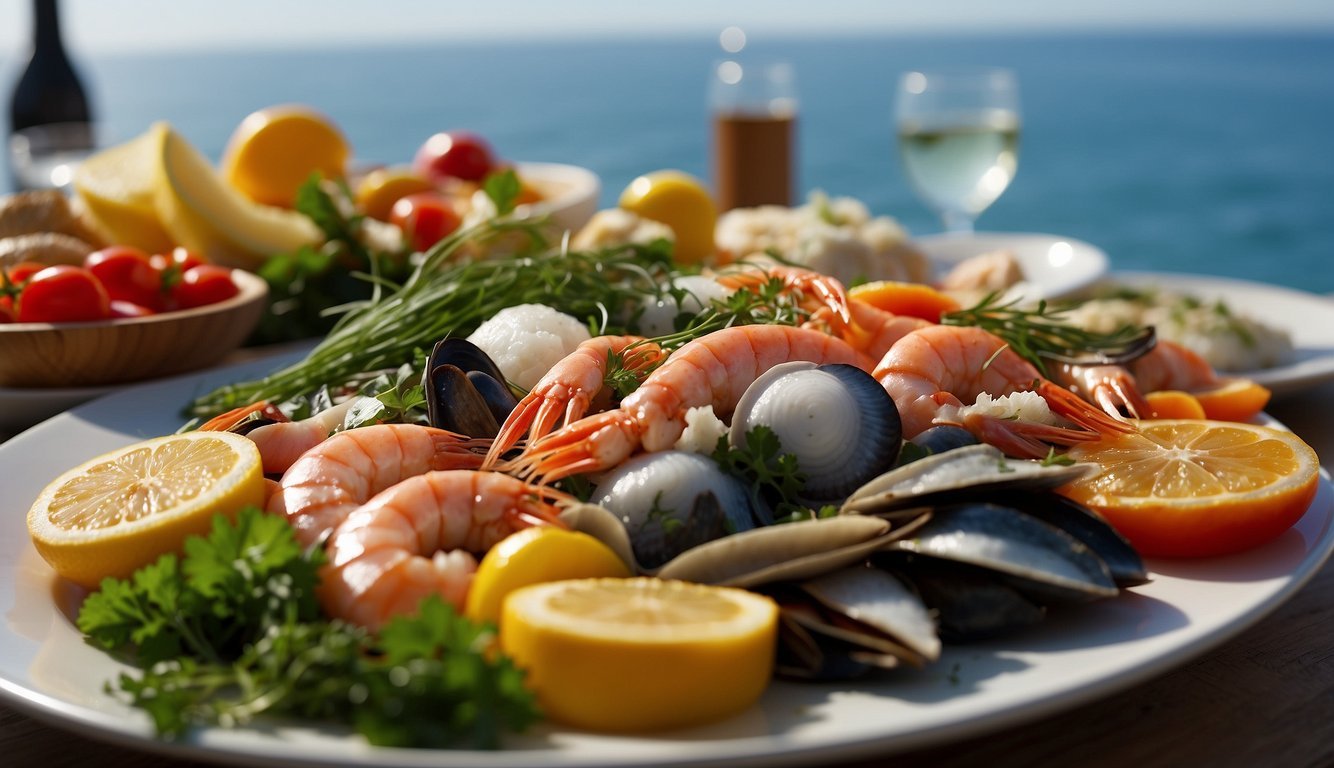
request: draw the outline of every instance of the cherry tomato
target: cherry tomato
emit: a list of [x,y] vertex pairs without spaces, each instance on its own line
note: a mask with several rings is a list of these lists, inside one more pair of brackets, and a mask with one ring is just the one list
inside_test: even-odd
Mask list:
[[152,265],[149,255],[139,249],[127,246],[113,246],[88,254],[84,261],[84,267],[100,280],[112,301],[129,302],[156,311],[163,308],[164,295],[161,270]]
[[10,295],[0,296],[0,324],[16,322],[17,319],[13,304],[13,300]]
[[193,267],[209,264],[208,260],[200,254],[178,246],[169,254],[154,254],[150,259],[152,264],[162,272],[167,272],[174,267],[177,275],[181,275]]
[[91,321],[105,319],[110,316],[109,298],[105,289],[93,274],[85,269],[65,265],[49,266],[34,274],[23,289],[18,302],[18,322],[46,322],[51,323]]
[[413,166],[416,172],[437,183],[451,177],[475,182],[484,179],[497,165],[493,151],[487,142],[478,135],[464,131],[453,131],[434,134],[420,147],[415,156]]
[[203,264],[189,269],[184,272],[179,283],[172,287],[171,292],[177,307],[183,309],[208,305],[223,301],[238,294],[240,288],[232,281],[230,269],[207,264]]
[[110,301],[110,310],[112,318],[127,318],[151,316],[157,313],[154,309],[128,301],[114,299]]
[[50,265],[29,261],[21,261],[4,269],[5,274],[10,285],[20,287],[28,278]]
[[424,252],[458,228],[462,221],[448,197],[435,192],[424,192],[406,196],[396,201],[391,210],[390,221],[402,230],[407,241],[415,251]]

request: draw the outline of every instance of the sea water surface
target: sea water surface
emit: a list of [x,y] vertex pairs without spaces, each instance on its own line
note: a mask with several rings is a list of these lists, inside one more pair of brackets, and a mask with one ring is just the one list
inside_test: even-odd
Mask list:
[[[1053,232],[1090,241],[1109,252],[1115,269],[1148,269],[1222,274],[1326,292],[1334,291],[1334,40],[1330,34],[1046,34],[1027,36],[913,36],[761,41],[753,54],[787,58],[795,64],[800,99],[798,188],[860,198],[874,213],[895,216],[915,235],[939,231],[935,218],[913,197],[897,158],[891,121],[894,83],[904,70],[974,65],[1011,66],[1020,77],[1023,120],[1019,168],[1014,184],[977,224],[983,230]],[[582,164],[602,175],[605,206],[640,172],[676,167],[707,179],[709,158],[706,86],[711,68],[723,56],[712,39],[702,39],[476,43],[221,53],[79,56],[80,66],[93,95],[105,143],[130,139],[156,120],[167,120],[214,159],[239,121],[254,109],[285,102],[309,103],[333,117],[347,133],[359,161],[405,163],[430,132],[464,127],[485,134],[506,159]],[[0,61],[0,80],[14,81],[20,61]]]

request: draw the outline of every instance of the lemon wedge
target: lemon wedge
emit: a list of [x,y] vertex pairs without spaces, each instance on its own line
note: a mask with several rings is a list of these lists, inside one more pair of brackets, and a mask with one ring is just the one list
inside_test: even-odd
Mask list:
[[675,258],[678,262],[688,264],[698,263],[715,254],[715,229],[718,215],[716,203],[701,181],[690,175],[677,170],[659,170],[638,177],[629,184],[620,197],[619,207],[641,216],[667,225],[673,230],[675,237]]
[[745,710],[757,701],[770,679],[774,662],[778,609],[771,599],[744,590],[649,578],[561,580],[520,588],[505,598],[500,629],[501,648],[526,672],[543,711],[554,720],[584,729],[618,732],[651,731],[713,722]]
[[251,200],[261,204],[291,208],[301,185],[315,172],[332,179],[343,178],[351,150],[340,130],[330,119],[313,109],[302,105],[280,105],[259,110],[247,116],[238,126],[228,143],[221,164],[223,178],[234,188]]
[[568,579],[606,577],[626,578],[633,574],[609,547],[590,535],[551,526],[536,526],[512,534],[487,551],[475,573],[465,606],[465,616],[476,621],[499,622],[503,600],[510,593],[523,586]]
[[43,490],[28,512],[27,526],[37,551],[61,576],[92,589],[105,577],[124,578],[164,553],[178,550],[187,536],[207,534],[215,513],[233,515],[247,505],[262,506],[266,492],[258,449],[247,437],[224,432],[192,432],[144,441],[104,454],[64,473]]
[[161,149],[160,176],[155,187],[155,207],[164,227],[176,243],[202,254],[213,263],[256,270],[270,255],[297,251],[301,246],[316,244],[322,236],[315,224],[302,214],[283,208],[255,203],[224,182],[205,156],[169,127],[164,134]]
[[165,123],[158,123],[137,138],[96,153],[80,164],[73,180],[74,189],[86,212],[109,242],[137,247],[151,253],[162,253],[170,250],[173,243],[158,217],[154,197],[163,145],[167,129]]

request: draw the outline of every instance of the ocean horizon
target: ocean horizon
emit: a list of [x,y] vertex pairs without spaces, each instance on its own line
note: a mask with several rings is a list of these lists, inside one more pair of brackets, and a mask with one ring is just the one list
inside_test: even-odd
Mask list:
[[[1017,176],[1006,194],[978,219],[978,230],[1048,232],[1086,240],[1108,251],[1114,269],[1209,273],[1321,291],[1334,292],[1334,156],[1327,137],[1334,122],[1334,32],[1155,32],[868,36],[766,40],[747,49],[758,57],[785,58],[794,64],[799,95],[797,189],[860,198],[874,214],[894,216],[913,234],[937,233],[941,226],[911,192],[898,161],[891,118],[894,86],[902,71],[973,65],[1008,66],[1019,76],[1023,125]],[[131,138],[164,119],[215,160],[235,126],[251,111],[278,103],[306,103],[329,114],[344,130],[360,163],[405,163],[428,134],[463,127],[488,136],[499,154],[510,160],[560,162],[587,166],[603,178],[602,204],[609,207],[635,175],[661,168],[676,168],[709,179],[709,127],[705,87],[712,67],[723,55],[712,38],[458,43],[221,52],[74,54],[99,120],[100,141],[107,145]],[[22,62],[14,55],[0,60],[0,80],[12,84]]]

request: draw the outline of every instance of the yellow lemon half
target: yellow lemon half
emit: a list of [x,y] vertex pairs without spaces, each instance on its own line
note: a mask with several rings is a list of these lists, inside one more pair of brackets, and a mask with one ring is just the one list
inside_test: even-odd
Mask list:
[[247,505],[262,506],[266,492],[259,453],[254,443],[242,436],[224,432],[192,432],[144,441],[104,454],[64,473],[43,490],[28,512],[27,525],[36,549],[61,576],[92,589],[105,577],[124,578],[164,553],[178,550],[189,535],[208,533],[215,513],[233,515]]
[[137,247],[151,253],[162,253],[170,250],[174,243],[158,218],[154,197],[160,166],[163,142],[167,129],[166,123],[158,123],[137,138],[96,153],[80,164],[73,181],[75,192],[95,224],[109,242]]
[[774,662],[778,609],[772,599],[744,590],[649,578],[568,580],[530,586],[515,591],[505,600],[500,630],[501,646],[527,674],[541,707],[551,719],[588,730],[619,732],[651,731],[713,722],[738,713],[754,704],[768,685]]
[[675,234],[675,257],[678,262],[689,264],[697,263],[713,255],[715,251],[715,229],[718,216],[716,203],[701,181],[690,175],[677,170],[660,170],[643,175],[633,180],[620,196],[619,207],[643,217],[666,224]]
[[161,174],[155,187],[155,204],[159,218],[176,243],[202,254],[213,263],[256,270],[271,254],[295,252],[302,246],[317,243],[321,237],[320,229],[304,215],[284,208],[255,203],[224,182],[206,157],[173,130],[166,129],[161,148]]
[[536,526],[512,534],[487,551],[479,566],[469,591],[464,614],[472,620],[499,623],[503,599],[518,588],[535,584],[570,579],[604,577],[626,578],[633,574],[609,547],[590,535],[551,526]]
[[223,177],[232,186],[252,201],[263,204],[290,208],[294,205],[298,188],[316,171],[326,178],[343,178],[351,151],[348,143],[336,125],[321,113],[303,105],[281,105],[260,110],[248,115],[238,126],[229,141],[221,163]]

